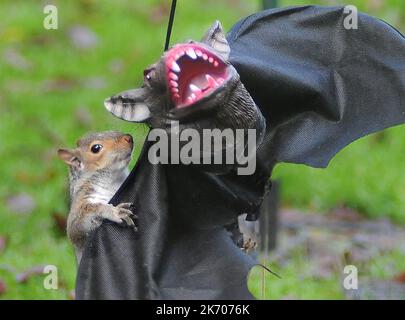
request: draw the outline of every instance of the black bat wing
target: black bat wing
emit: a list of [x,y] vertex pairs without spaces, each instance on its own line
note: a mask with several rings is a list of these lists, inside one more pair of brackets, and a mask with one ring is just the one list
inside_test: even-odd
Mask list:
[[255,262],[241,252],[232,242],[223,225],[231,223],[240,213],[249,213],[252,219],[258,210],[273,167],[278,162],[302,163],[317,167],[325,167],[333,156],[347,144],[364,135],[405,122],[405,40],[400,33],[382,21],[362,14],[358,14],[358,29],[344,29],[345,14],[342,8],[299,7],[265,11],[251,16],[239,22],[232,28],[227,37],[231,48],[231,61],[239,73],[243,82],[266,118],[267,124],[266,136],[257,153],[257,169],[252,176],[239,176],[232,172],[222,175],[205,172],[194,167],[178,165],[151,165],[146,155],[151,144],[146,143],[136,167],[110,203],[133,202],[138,216],[139,233],[106,222],[90,237],[78,271],[76,293],[77,299],[243,299],[252,297],[247,289],[246,276],[249,269]]
[[263,146],[263,152],[270,162],[286,162],[306,164],[315,167],[326,167],[331,158],[340,150],[351,142],[365,135],[405,122],[405,40],[403,35],[385,22],[358,12],[357,29],[346,29],[344,21],[348,16],[342,7],[322,7],[308,6],[269,10],[251,16],[237,23],[230,31],[227,38],[231,48],[230,60],[240,75],[242,81],[267,119],[267,139]]

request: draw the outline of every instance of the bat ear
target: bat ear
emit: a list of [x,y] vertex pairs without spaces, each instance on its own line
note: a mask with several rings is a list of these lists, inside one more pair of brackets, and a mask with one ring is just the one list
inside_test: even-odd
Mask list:
[[81,161],[78,156],[76,151],[72,149],[59,149],[57,152],[60,159],[62,160],[68,165],[72,167],[79,168],[81,167]]
[[117,117],[124,120],[132,122],[144,122],[151,117],[151,113],[148,106],[145,103],[143,98],[144,94],[144,93],[142,88],[128,90],[108,98],[104,101],[104,105],[107,110]]
[[210,46],[215,49],[218,53],[222,55],[225,60],[228,60],[230,52],[230,47],[226,39],[221,23],[217,20],[213,23],[213,24],[207,31],[203,37],[201,42],[202,42]]

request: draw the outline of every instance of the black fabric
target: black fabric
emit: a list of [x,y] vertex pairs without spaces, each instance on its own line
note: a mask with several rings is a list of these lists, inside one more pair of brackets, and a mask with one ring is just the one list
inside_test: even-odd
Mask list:
[[[224,186],[209,174],[181,166],[150,165],[146,154],[150,144],[146,143],[138,163],[110,203],[117,204],[125,201],[134,203],[136,212],[139,217],[138,226],[140,231],[136,233],[130,228],[107,222],[92,234],[82,258],[77,281],[76,293],[78,299],[242,299],[251,298],[246,282],[246,275],[255,262],[237,247],[223,226],[234,221],[235,212],[240,212],[239,202],[231,203],[237,198],[232,189]],[[195,181],[200,181],[197,186]]]
[[239,176],[233,172],[221,175],[204,172],[195,167],[176,165],[151,165],[146,157],[150,144],[146,143],[136,167],[111,202],[115,204],[132,201],[139,219],[139,232],[110,223],[105,223],[91,235],[79,267],[76,292],[77,299],[235,299],[252,298],[246,287],[247,272],[254,262],[234,245],[224,228],[242,213],[249,213],[251,219],[255,217],[273,167],[278,162],[302,163],[316,167],[325,167],[335,154],[352,141],[370,133],[405,122],[405,41],[401,34],[383,21],[359,13],[358,29],[345,30],[342,22],[346,15],[342,8],[298,7],[264,11],[240,21],[232,28],[227,37],[231,50],[230,60],[240,74],[243,82],[268,121],[266,136],[257,153],[257,170],[252,176]]
[[241,76],[242,81],[268,121],[267,141],[263,145],[264,167],[268,167],[271,162],[284,162],[301,163],[316,167],[326,167],[330,159],[347,144],[365,135],[405,121],[405,38],[396,30],[381,20],[359,13],[358,20],[358,29],[345,30],[343,20],[347,17],[342,8],[297,7],[293,8],[265,11],[249,17],[236,24],[227,36],[231,47],[231,61]]

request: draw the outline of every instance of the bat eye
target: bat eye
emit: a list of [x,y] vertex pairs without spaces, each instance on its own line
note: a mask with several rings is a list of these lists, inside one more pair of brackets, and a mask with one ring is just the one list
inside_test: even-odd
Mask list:
[[91,147],[91,152],[95,154],[99,153],[103,146],[100,144],[96,144]]
[[152,79],[152,73],[153,69],[145,69],[143,75],[144,73],[144,81],[147,82],[151,81]]

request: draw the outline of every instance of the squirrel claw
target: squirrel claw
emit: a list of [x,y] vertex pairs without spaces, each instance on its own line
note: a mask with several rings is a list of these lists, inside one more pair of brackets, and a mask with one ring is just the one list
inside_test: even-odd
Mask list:
[[134,207],[133,203],[121,203],[119,204],[115,207],[127,209],[130,210],[134,208]]
[[122,218],[121,219],[129,226],[135,226],[135,224],[131,218],[127,216]]
[[243,244],[242,248],[241,248],[244,252],[249,253],[250,251],[255,249],[257,245],[256,241],[255,241],[250,238],[249,238],[243,242]]
[[118,210],[117,215],[121,221],[125,222],[126,224],[127,225],[133,227],[135,226],[135,223],[132,218],[137,216],[128,208],[134,207],[132,203],[120,203],[122,204],[118,204],[115,208]]

